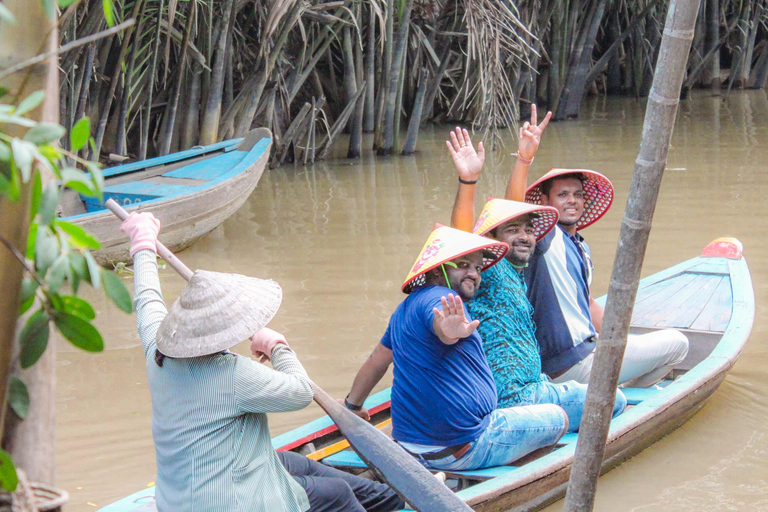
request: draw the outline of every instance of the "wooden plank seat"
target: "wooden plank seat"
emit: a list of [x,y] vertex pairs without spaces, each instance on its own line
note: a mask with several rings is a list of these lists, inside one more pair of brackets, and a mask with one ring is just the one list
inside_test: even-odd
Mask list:
[[[461,471],[442,471],[449,477],[466,480],[477,481],[484,481],[495,477],[504,475],[517,468],[513,466],[500,466],[482,469]],[[366,463],[360,458],[356,452],[349,450],[345,450],[324,458],[322,462],[327,465],[341,469],[367,469]]]
[[161,176],[172,178],[178,178],[204,180],[209,181],[217,177],[223,170],[232,168],[247,155],[247,152],[234,150],[229,152],[218,155],[210,159],[204,160],[188,165],[179,168],[163,174]]

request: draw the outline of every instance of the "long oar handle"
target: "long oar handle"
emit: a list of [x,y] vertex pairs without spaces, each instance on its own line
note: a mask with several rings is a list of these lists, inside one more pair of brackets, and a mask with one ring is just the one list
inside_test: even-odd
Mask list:
[[[180,260],[163,244],[159,240],[156,242],[157,254],[165,261],[178,273],[188,282],[194,273]],[[106,201],[105,206],[108,209],[119,218],[124,221],[128,218],[129,214],[124,208],[111,198]]]

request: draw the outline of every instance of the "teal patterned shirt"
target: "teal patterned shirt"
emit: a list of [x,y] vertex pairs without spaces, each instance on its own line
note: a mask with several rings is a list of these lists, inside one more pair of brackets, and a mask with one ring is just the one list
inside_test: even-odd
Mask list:
[[502,259],[499,263],[482,273],[481,285],[474,299],[466,303],[473,318],[481,321],[478,329],[483,340],[483,348],[492,371],[498,394],[498,407],[503,408],[515,406],[528,399],[538,383],[547,378],[541,372],[541,362],[535,334],[535,327],[532,317],[533,309],[526,295],[526,285],[522,275],[516,271],[509,261]]

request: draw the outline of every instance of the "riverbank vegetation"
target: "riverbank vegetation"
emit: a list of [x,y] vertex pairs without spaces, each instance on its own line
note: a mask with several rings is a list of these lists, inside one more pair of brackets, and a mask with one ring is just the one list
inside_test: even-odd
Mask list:
[[[270,0],[79,0],[64,10],[59,25],[62,45],[101,32],[112,17],[116,23],[133,18],[136,23],[117,34],[79,47],[61,57],[61,122],[68,129],[86,114],[93,119],[94,152],[101,157],[142,159],[245,134],[253,126],[267,126],[275,135],[273,165],[291,161],[306,163],[325,157],[344,131],[348,158],[358,157],[363,151],[363,133],[375,134],[365,138],[380,155],[415,151],[419,126],[428,121],[465,123],[500,142],[499,128],[513,126],[533,101],[555,112],[556,121],[575,117],[585,94],[621,94],[645,97],[649,91],[668,2],[657,0],[612,3],[607,0],[401,0],[390,2],[382,0]],[[766,0],[702,0],[683,88],[709,87],[726,92],[732,88],[763,87],[768,75],[768,45],[766,35]]]

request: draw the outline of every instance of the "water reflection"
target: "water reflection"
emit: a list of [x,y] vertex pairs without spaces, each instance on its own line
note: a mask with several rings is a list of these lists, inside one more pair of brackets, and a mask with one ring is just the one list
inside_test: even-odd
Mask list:
[[[250,199],[230,220],[180,256],[191,267],[269,277],[283,285],[285,300],[271,327],[284,332],[311,374],[329,393],[344,396],[358,368],[382,334],[389,316],[403,297],[399,287],[435,222],[448,223],[457,181],[444,142],[450,127],[427,128],[420,136],[417,156],[318,163],[313,167],[269,170]],[[732,507],[747,510],[767,509],[762,489],[768,473],[761,461],[768,442],[766,323],[766,240],[762,233],[768,182],[763,164],[768,160],[768,101],[763,91],[732,93],[728,101],[705,92],[681,104],[667,166],[674,169],[665,174],[644,268],[644,276],[699,254],[708,241],[727,234],[741,239],[752,270],[758,302],[757,321],[744,355],[710,403],[683,428],[600,480],[597,510],[694,510]],[[70,511],[87,511],[142,488],[156,478],[150,428],[150,405],[140,346],[133,319],[97,298],[98,322],[109,350],[96,356],[62,348],[59,365],[59,484],[72,492]],[[549,125],[532,171],[532,179],[555,167],[587,167],[608,174],[617,189],[614,206],[602,220],[584,232],[594,252],[596,296],[605,293],[642,126],[644,103],[629,99],[606,98],[588,102],[579,121]],[[515,150],[511,144],[490,156],[478,187],[478,211],[486,197],[502,195]],[[314,405],[303,411],[270,417],[274,436],[321,414]],[[160,274],[166,300],[177,297],[184,283],[167,268]],[[245,354],[245,343],[235,348]]]

